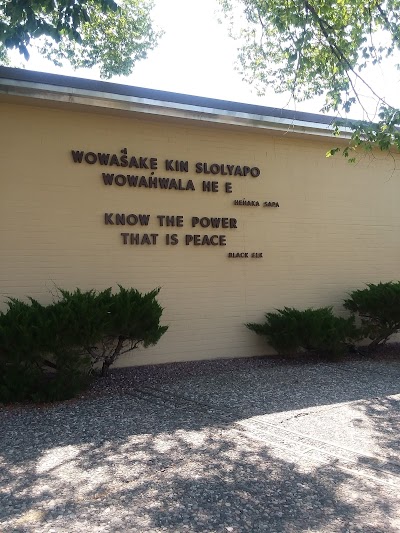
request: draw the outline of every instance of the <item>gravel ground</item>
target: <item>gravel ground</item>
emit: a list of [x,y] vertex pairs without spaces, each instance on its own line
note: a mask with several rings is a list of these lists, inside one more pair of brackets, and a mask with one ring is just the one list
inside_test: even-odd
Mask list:
[[339,363],[298,363],[263,358],[186,363],[114,370],[109,377],[98,382],[79,399],[47,406],[3,408],[0,412],[0,532],[173,532],[337,532],[392,533],[400,531],[400,505],[398,491],[400,476],[400,356],[380,359],[355,360]]

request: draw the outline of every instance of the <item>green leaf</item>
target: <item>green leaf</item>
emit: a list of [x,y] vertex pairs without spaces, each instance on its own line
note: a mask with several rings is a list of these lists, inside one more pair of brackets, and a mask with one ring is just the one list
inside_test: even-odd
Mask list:
[[29,57],[28,48],[41,38],[40,51],[45,57],[59,65],[70,63],[74,68],[100,66],[101,76],[107,78],[113,75],[126,75],[131,73],[136,62],[146,57],[147,53],[155,47],[162,33],[155,30],[150,16],[153,5],[152,0],[123,0],[118,4],[113,0],[61,0],[57,3],[46,0],[34,0],[30,2],[23,0],[0,0],[0,63],[6,61],[6,49],[17,48],[27,61]]

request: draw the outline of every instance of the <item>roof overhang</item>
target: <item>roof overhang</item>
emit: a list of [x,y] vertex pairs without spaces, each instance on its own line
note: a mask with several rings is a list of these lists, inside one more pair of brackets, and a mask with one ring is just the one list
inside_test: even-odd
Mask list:
[[[273,132],[299,134],[307,136],[332,137],[332,127],[335,117],[240,103],[134,87],[118,84],[10,68],[0,67],[0,96],[28,99],[34,102],[85,107],[160,117],[242,127]],[[349,130],[342,128],[342,138],[349,138]]]

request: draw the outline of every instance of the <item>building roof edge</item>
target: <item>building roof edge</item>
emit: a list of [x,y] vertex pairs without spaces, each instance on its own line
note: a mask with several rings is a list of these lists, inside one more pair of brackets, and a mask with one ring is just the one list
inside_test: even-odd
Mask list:
[[0,67],[0,90],[9,94],[18,93],[17,88],[36,89],[40,92],[46,91],[46,95],[41,95],[42,99],[52,99],[49,92],[60,93],[72,93],[82,103],[89,98],[97,97],[96,105],[106,107],[105,100],[113,100],[120,103],[125,102],[135,106],[131,110],[140,111],[149,113],[166,114],[163,109],[167,110],[176,117],[181,113],[181,118],[193,118],[233,124],[274,129],[291,129],[301,133],[310,133],[323,136],[332,135],[332,124],[336,121],[336,117],[305,112],[223,100],[164,91],[108,82],[7,67]]

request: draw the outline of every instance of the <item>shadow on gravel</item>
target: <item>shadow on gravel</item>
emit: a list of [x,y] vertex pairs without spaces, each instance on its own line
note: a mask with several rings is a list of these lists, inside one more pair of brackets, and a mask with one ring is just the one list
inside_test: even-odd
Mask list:
[[13,422],[6,419],[1,438],[2,455],[1,486],[7,490],[0,496],[0,523],[4,532],[45,531],[49,528],[64,532],[102,530],[107,526],[113,531],[191,531],[195,532],[226,531],[245,532],[352,531],[375,532],[396,532],[389,521],[395,510],[378,485],[372,488],[367,480],[338,469],[334,461],[319,467],[300,470],[292,461],[279,458],[266,446],[243,435],[222,424],[216,424],[206,415],[183,412],[170,407],[154,406],[138,407],[131,399],[122,397],[116,402],[94,402],[69,409],[59,407],[19,414]]
[[[395,397],[387,397],[375,398],[364,402],[356,407],[372,427],[372,437],[378,446],[380,451],[381,461],[387,471],[400,471],[400,396]],[[364,464],[369,464],[368,458],[363,457],[359,461]]]
[[[291,456],[290,449],[276,450],[234,428],[232,422],[244,416],[294,409],[326,402],[334,403],[369,397],[385,396],[399,392],[398,369],[383,373],[357,365],[322,366],[266,365],[261,363],[246,370],[238,365],[228,371],[195,373],[179,371],[149,374],[150,370],[116,371],[108,384],[110,390],[99,397],[42,408],[17,409],[0,413],[0,532],[72,532],[77,531],[188,532],[298,532],[303,531],[393,533],[399,530],[392,519],[398,511],[398,501],[388,496],[385,486],[340,467],[333,458],[320,465],[308,464],[306,455],[300,465]],[[398,452],[397,434],[393,429],[398,421],[399,406],[397,401],[383,398],[366,404],[366,411],[376,423],[376,436],[389,451]],[[179,393],[196,400],[192,403],[161,397],[138,396],[133,390],[148,387],[170,394]],[[206,406],[211,404],[219,407],[214,411]]]
[[339,363],[271,360],[270,358],[250,358],[234,360],[182,363],[115,370],[113,378],[117,387],[128,391],[148,385],[157,387],[166,392],[194,400],[209,405],[216,405],[234,419],[273,413],[297,410],[313,407],[388,396],[400,393],[400,356],[397,360],[355,359]]

